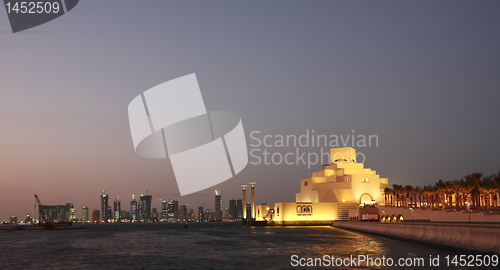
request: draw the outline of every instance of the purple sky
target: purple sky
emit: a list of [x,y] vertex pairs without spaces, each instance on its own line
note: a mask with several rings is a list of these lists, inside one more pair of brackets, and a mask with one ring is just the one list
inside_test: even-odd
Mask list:
[[[55,20],[30,30],[12,34],[5,10],[0,9],[0,222],[12,215],[23,217],[33,210],[33,194],[38,194],[43,204],[74,203],[80,218],[82,206],[99,209],[99,196],[104,189],[111,197],[122,196],[127,209],[132,194],[148,193],[153,195],[153,207],[160,207],[158,199],[174,199],[193,208],[202,205],[214,211],[214,189],[220,189],[224,207],[228,207],[228,200],[241,198],[240,184],[257,181],[256,203],[294,201],[301,179],[322,168],[319,164],[308,169],[306,165],[249,165],[237,176],[217,186],[188,196],[180,197],[169,160],[145,159],[135,154],[128,125],[127,106],[133,98],[157,84],[191,73],[196,73],[207,110],[230,110],[241,116],[249,144],[254,142],[248,135],[253,131],[260,131],[262,135],[303,135],[308,129],[324,135],[375,134],[379,139],[378,147],[356,148],[366,156],[365,164],[393,183],[421,186],[434,183],[440,179],[453,181],[473,172],[496,174],[500,169],[499,123],[500,81],[500,3],[495,1],[283,1],[82,1],[69,13]],[[296,150],[290,147],[267,149],[284,154]],[[312,147],[300,150],[319,152],[320,148]],[[203,162],[203,156],[192,163]]]

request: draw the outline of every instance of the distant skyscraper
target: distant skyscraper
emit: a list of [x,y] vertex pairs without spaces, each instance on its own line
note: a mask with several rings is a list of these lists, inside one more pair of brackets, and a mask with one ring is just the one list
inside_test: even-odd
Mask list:
[[48,219],[56,222],[59,221],[64,221],[64,220],[68,221],[75,217],[73,205],[72,203],[69,203],[65,205],[40,205],[39,210],[41,214],[43,219]]
[[126,210],[120,210],[120,219],[122,220],[126,220],[130,221],[130,212]]
[[166,200],[162,200],[161,203],[162,208],[161,209],[161,220],[162,222],[166,222],[168,218],[168,202]]
[[214,220],[215,218],[214,212],[210,212],[212,211],[209,209],[207,209],[204,214],[204,220],[207,221]]
[[139,203],[139,207],[140,219],[144,221],[151,221],[151,202],[152,196],[150,195],[141,195]]
[[201,206],[199,206],[198,216],[198,220],[201,222],[203,222],[204,218],[203,217],[203,207]]
[[132,198],[130,209],[131,220],[132,222],[136,222],[137,220],[137,202],[135,198],[135,196],[133,193]]
[[178,212],[179,210],[179,208],[178,201],[174,200],[171,200],[173,207],[174,212]]
[[92,213],[92,222],[97,223],[101,222],[100,221],[101,215],[99,210],[98,209],[94,209]]
[[220,190],[215,190],[215,219],[222,219],[222,202],[221,197],[219,191]]
[[119,197],[117,197],[114,202],[114,220],[116,223],[119,219],[120,221],[120,213],[121,207],[120,207],[121,205]]
[[243,208],[242,201],[241,199],[236,201],[237,215],[237,219],[242,219],[243,217]]
[[188,218],[187,213],[187,207],[185,205],[181,205],[183,206],[180,206],[179,213],[180,211],[180,219],[183,220],[185,219],[187,221]]
[[251,217],[251,206],[250,202],[247,202],[246,205],[246,219],[250,219]]
[[[138,207],[137,211],[138,215],[138,220],[142,222],[145,218],[145,215],[146,201],[140,199],[138,203]],[[141,196],[140,198],[142,198]]]
[[62,219],[66,221],[70,221],[76,218],[75,216],[75,212],[74,205],[73,203],[66,203],[66,204],[63,211],[64,211],[64,217]]
[[82,221],[84,222],[88,221],[88,209],[89,211],[88,207],[84,206],[82,209]]
[[179,218],[178,203],[179,202],[175,200],[171,200],[168,202],[167,209],[167,220],[170,222],[174,221],[177,218]]
[[152,208],[152,221],[154,222],[158,222],[158,215],[157,208]]
[[108,195],[106,194],[104,194],[104,190],[101,196],[100,195],[101,199],[101,210],[102,216],[101,220],[104,222],[108,222],[109,217],[108,214]]
[[110,220],[112,217],[112,207],[110,206],[108,206],[107,212],[107,216]]
[[231,220],[237,219],[237,204],[235,199],[229,201],[229,219],[233,219]]
[[17,217],[15,216],[11,216],[10,219],[10,223],[13,224],[17,224]]
[[76,212],[74,207],[72,203],[72,208],[70,210],[70,221],[75,220],[76,218]]

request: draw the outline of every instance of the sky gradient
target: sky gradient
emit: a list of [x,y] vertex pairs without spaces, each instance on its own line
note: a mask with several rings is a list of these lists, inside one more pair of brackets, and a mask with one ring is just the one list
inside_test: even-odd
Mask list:
[[[496,1],[316,1],[116,1],[82,1],[66,15],[33,29],[12,34],[5,9],[0,9],[0,167],[0,222],[13,215],[20,218],[33,211],[33,194],[38,194],[43,204],[74,203],[80,219],[82,206],[99,209],[99,196],[104,189],[110,197],[123,196],[122,207],[128,211],[131,194],[148,193],[153,196],[153,207],[161,208],[158,199],[176,199],[192,208],[202,205],[214,211],[214,189],[220,189],[224,207],[228,207],[228,200],[241,198],[240,184],[257,181],[256,204],[295,200],[295,193],[299,192],[299,180],[322,168],[319,164],[308,169],[306,165],[249,165],[237,176],[217,186],[180,198],[170,161],[141,158],[134,151],[128,122],[127,107],[133,98],[155,85],[187,74],[196,73],[207,110],[224,110],[238,113],[242,119],[248,144],[253,143],[249,135],[252,131],[260,131],[262,135],[302,135],[309,129],[317,134],[336,135],[362,134],[379,136],[378,147],[356,148],[366,156],[365,166],[376,170],[380,176],[389,178],[389,184],[424,186],[443,180],[455,180],[473,172],[496,174],[500,169],[499,123],[500,83],[500,3]],[[296,150],[292,148],[274,148],[269,151],[284,153]],[[318,147],[300,150],[319,152]],[[203,156],[192,163],[203,162]]]

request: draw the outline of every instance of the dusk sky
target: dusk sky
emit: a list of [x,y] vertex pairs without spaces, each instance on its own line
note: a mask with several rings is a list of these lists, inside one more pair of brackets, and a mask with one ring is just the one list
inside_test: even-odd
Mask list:
[[[472,172],[496,174],[500,171],[500,15],[500,1],[136,1],[82,1],[64,16],[37,27],[13,34],[4,8],[0,8],[0,222],[13,215],[23,218],[34,209],[33,194],[37,194],[43,203],[51,205],[74,203],[77,217],[81,218],[81,208],[99,209],[99,196],[104,189],[111,198],[122,196],[122,208],[128,210],[132,194],[153,194],[153,207],[160,208],[159,199],[175,199],[193,209],[204,204],[205,209],[214,210],[214,189],[220,190],[225,208],[229,199],[241,199],[241,184],[256,181],[256,204],[294,201],[299,188],[299,181],[322,169],[321,163],[314,165],[248,165],[241,173],[221,184],[187,196],[180,196],[169,159],[144,159],[134,152],[126,108],[133,98],[156,85],[192,73],[196,74],[207,110],[231,111],[241,115],[249,152],[256,146],[249,133],[259,130],[261,139],[266,135],[301,135],[313,130],[315,135],[378,135],[378,146],[354,147],[366,157],[365,166],[375,170],[391,184],[423,186],[442,180],[457,180]],[[284,154],[297,151],[293,146],[267,148],[261,146],[257,149]],[[298,151],[320,153],[320,147],[305,147]],[[193,164],[205,162],[201,155]]]

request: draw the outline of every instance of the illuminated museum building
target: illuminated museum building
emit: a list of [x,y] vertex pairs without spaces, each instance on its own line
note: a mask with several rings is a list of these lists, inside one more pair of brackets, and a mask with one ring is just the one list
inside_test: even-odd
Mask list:
[[[300,193],[296,193],[296,202],[283,202],[275,203],[272,218],[274,225],[293,225],[324,224],[331,225],[334,220],[348,220],[348,213],[349,209],[354,209],[360,205],[372,206],[380,203],[384,203],[384,190],[388,185],[388,179],[379,177],[374,170],[365,167],[360,163],[356,163],[356,150],[350,147],[334,148],[330,150],[331,165],[324,165],[323,170],[319,171],[313,173],[312,177],[307,178],[300,180]],[[258,206],[256,218],[257,221],[269,220],[271,216],[264,216],[269,212],[265,210],[270,206]]]

